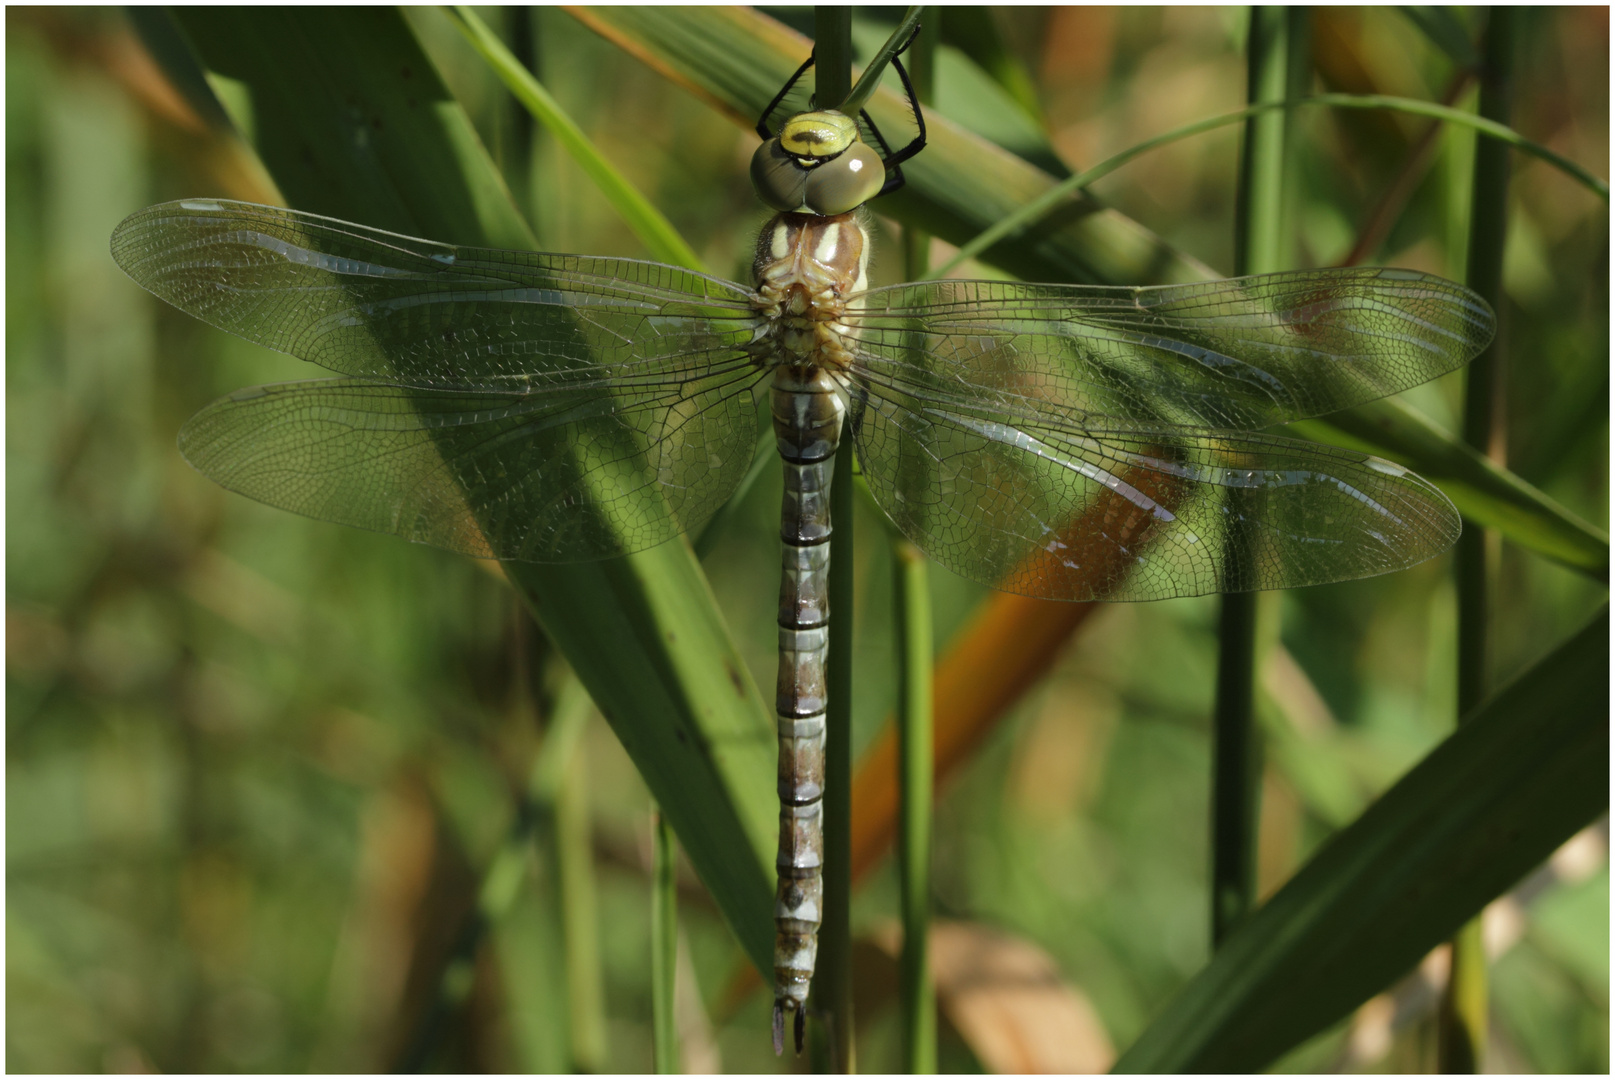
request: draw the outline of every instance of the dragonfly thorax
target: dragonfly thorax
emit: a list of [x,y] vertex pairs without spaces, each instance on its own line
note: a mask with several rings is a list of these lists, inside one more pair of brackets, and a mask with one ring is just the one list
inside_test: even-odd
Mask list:
[[827,217],[789,213],[777,215],[760,233],[753,269],[757,292],[752,301],[770,325],[765,339],[758,343],[758,360],[766,364],[798,367],[821,366],[840,371],[852,361],[846,342],[853,332],[843,321],[850,299],[867,288],[868,237],[864,226],[853,213]]

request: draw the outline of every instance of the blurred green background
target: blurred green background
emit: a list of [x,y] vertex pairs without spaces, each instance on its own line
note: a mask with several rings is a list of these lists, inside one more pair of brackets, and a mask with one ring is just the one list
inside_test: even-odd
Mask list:
[[[7,9],[7,1068],[16,1071],[386,1071],[415,1041],[543,734],[559,664],[497,574],[466,559],[273,511],[211,486],[178,457],[173,436],[195,409],[237,387],[309,376],[307,366],[218,333],[150,299],[110,262],[107,239],[120,218],[148,203],[191,195],[274,199],[247,152],[209,126],[161,76],[122,12],[93,9]],[[1208,740],[1217,602],[1205,599],[1107,607],[1076,634],[1048,679],[1024,698],[938,803],[937,915],[1040,951],[1062,983],[1061,1037],[1102,1066],[1207,959]],[[1281,646],[1264,676],[1263,891],[1269,892],[1450,730],[1454,720],[1454,605],[1449,556],[1395,577],[1286,594]],[[556,880],[541,851],[508,922],[479,950],[467,1000],[437,1027],[429,1063],[454,1070],[649,1069],[649,798],[606,724],[595,716],[570,772],[585,811],[600,959],[604,1034],[582,1058],[563,1035],[587,1001],[557,999]],[[1509,466],[1601,528],[1608,525],[1608,213],[1596,197],[1541,162],[1516,156],[1505,272]],[[991,17],[1062,160],[1079,168],[1173,126],[1244,105],[1243,8],[995,10]],[[761,210],[744,174],[756,139],[557,10],[484,12],[609,158],[667,214],[715,272],[743,278]],[[1461,277],[1471,137],[1448,130],[1417,153],[1428,122],[1389,114],[1306,111],[1290,212],[1300,266],[1337,263],[1367,236],[1368,260]],[[1608,1071],[1608,823],[1587,831],[1489,912],[1495,1071]],[[644,253],[584,175],[524,118],[439,11],[412,10],[409,20],[474,120],[546,249],[643,257]],[[1608,9],[1533,9],[1519,43],[1515,128],[1599,173],[1608,161]],[[681,1039],[688,1069],[793,1070],[768,1050],[765,993],[741,994],[744,958],[691,874],[681,897]],[[1231,269],[1237,127],[1149,154],[1098,185],[1101,198],[1220,271]],[[1400,12],[1320,8],[1312,32],[1317,88],[1472,103],[1474,85]],[[759,686],[774,679],[778,466],[771,467],[704,566]],[[1505,545],[1495,616],[1496,683],[1529,666],[1588,618],[1606,592],[1585,577]],[[1291,1069],[1416,1070],[1430,1067],[1439,958],[1282,1063]],[[893,704],[890,568],[881,520],[858,506],[856,748],[868,742]],[[880,948],[860,950],[860,1067],[895,1068],[896,1024]],[[964,118],[992,85],[960,52],[944,49],[937,110]],[[944,1024],[943,1067],[963,1071],[1002,1063],[964,1012]],[[876,943],[896,913],[896,879],[885,869],[855,897],[854,929]],[[965,620],[984,591],[935,569],[938,642]],[[1457,377],[1407,395],[1427,415],[1456,427]],[[878,284],[898,280],[897,229],[884,228],[874,270]],[[859,27],[858,41],[880,41],[879,20]],[[811,12],[777,13],[805,29]]]

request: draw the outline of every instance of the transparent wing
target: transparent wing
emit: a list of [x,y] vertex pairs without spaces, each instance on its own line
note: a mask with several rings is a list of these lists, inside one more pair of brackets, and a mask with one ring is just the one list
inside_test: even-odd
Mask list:
[[751,390],[761,375],[747,362],[687,383],[681,394],[602,395],[590,389],[568,388],[532,393],[430,389],[364,380],[334,379],[252,388],[217,401],[189,420],[180,434],[180,450],[197,469],[227,489],[306,516],[378,531],[474,556],[551,563],[584,561],[646,549],[700,525],[730,496],[751,463],[756,439],[756,412]]
[[862,308],[847,317],[861,337],[859,367],[870,381],[934,403],[985,406],[1005,420],[1053,415],[1080,420],[1101,418],[1243,431],[1331,412],[1406,389],[1462,366],[1491,340],[1496,322],[1490,308],[1472,291],[1430,275],[1381,267],[1284,273],[1179,286],[1119,288],[970,281],[937,281],[871,290],[856,301]]
[[387,532],[469,554],[542,562],[567,562],[612,556],[653,546],[706,520],[736,486],[750,464],[756,426],[750,390],[760,374],[743,349],[757,334],[758,319],[741,287],[663,264],[447,246],[293,211],[240,203],[202,200],[148,207],[120,224],[111,243],[118,265],[159,297],[215,326],[354,378],[247,390],[211,405],[185,427],[181,449],[201,471],[228,488],[297,513]]
[[1214,593],[1289,588],[1372,576],[1412,566],[1448,548],[1460,533],[1457,512],[1436,488],[1398,466],[1369,456],[1269,435],[1112,421],[1007,421],[995,412],[897,395],[891,388],[854,384],[850,420],[864,474],[879,504],[926,554],[960,575],[1007,591],[1061,600],[1149,600]]
[[450,246],[293,211],[238,202],[195,200],[152,206],[125,219],[112,236],[112,256],[134,280],[164,300],[218,328],[349,376],[455,388],[531,389],[588,384],[601,388],[669,381],[729,356],[752,339],[758,321],[745,288],[660,263]]

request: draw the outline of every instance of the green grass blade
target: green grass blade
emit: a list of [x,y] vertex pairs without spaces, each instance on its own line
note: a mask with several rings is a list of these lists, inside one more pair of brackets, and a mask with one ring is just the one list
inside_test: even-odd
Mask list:
[[[508,576],[598,704],[683,841],[685,850],[753,961],[765,972],[772,966],[772,851],[775,837],[774,748],[767,708],[749,676],[687,544],[676,542],[620,559],[562,567],[507,563]],[[243,104],[237,118],[290,202],[301,208],[447,242],[531,248],[533,238],[464,112],[449,94],[396,11],[389,9],[186,9],[176,14],[206,68],[241,92],[225,96]]]
[[1296,104],[1363,109],[1383,109],[1423,116],[1473,128],[1482,134],[1544,161],[1570,176],[1606,203],[1610,197],[1609,183],[1579,164],[1493,120],[1434,102],[1389,95],[1324,94],[1304,99]]
[[1117,1072],[1254,1072],[1342,1017],[1415,966],[1422,957],[1609,807],[1609,635],[1607,606],[1591,623],[1486,703],[1313,859],[1234,934],[1210,964],[1184,986],[1116,1064]]
[[850,115],[862,109],[879,85],[887,67],[899,50],[908,44],[910,37],[920,20],[922,7],[912,6],[907,11],[897,27],[866,66],[847,98],[839,108]]
[[698,256],[661,212],[612,166],[559,104],[469,7],[457,6],[451,9],[458,27],[523,107],[550,131],[579,165],[656,260],[706,272]]

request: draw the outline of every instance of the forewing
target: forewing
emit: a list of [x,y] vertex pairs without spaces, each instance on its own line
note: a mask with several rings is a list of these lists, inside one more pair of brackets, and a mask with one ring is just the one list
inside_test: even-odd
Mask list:
[[187,424],[180,443],[189,461],[222,485],[278,507],[476,555],[541,562],[565,562],[613,556],[655,545],[706,520],[745,474],[756,429],[750,388],[759,375],[744,350],[758,321],[743,288],[658,263],[448,246],[293,211],[233,202],[200,200],[151,207],[128,218],[113,235],[113,257],[135,280],[166,301],[222,329],[355,378],[246,390],[209,407]]
[[1001,417],[1111,419],[1243,431],[1331,412],[1397,392],[1461,367],[1492,339],[1495,319],[1489,307],[1472,291],[1430,275],[1382,267],[1294,272],[1175,286],[1124,288],[945,280],[877,289],[863,295],[847,320],[860,336],[859,367],[870,382],[939,403],[986,406]]
[[215,402],[193,417],[180,433],[180,450],[198,470],[228,489],[298,514],[387,533],[474,556],[551,563],[586,561],[650,548],[702,523],[730,496],[749,466],[757,434],[752,389],[759,376],[748,363],[688,384],[682,396],[620,394],[608,397],[587,389],[552,389],[539,393],[426,389],[365,380],[333,379],[247,389]]
[[1365,455],[1275,436],[1107,421],[1087,424],[1009,423],[990,412],[898,398],[887,391],[854,386],[851,423],[864,475],[878,502],[907,536],[938,562],[964,577],[1011,592],[1066,601],[1137,600],[1296,587],[1372,576],[1406,568],[1447,549],[1461,528],[1455,509],[1436,488],[1399,466]]
[[518,390],[586,384],[605,387],[671,378],[719,361],[751,340],[757,319],[742,287],[671,266],[649,262],[450,246],[290,210],[219,200],[194,200],[152,206],[125,219],[112,236],[113,258],[135,281],[172,305],[226,331],[349,376],[397,381],[419,386]]

